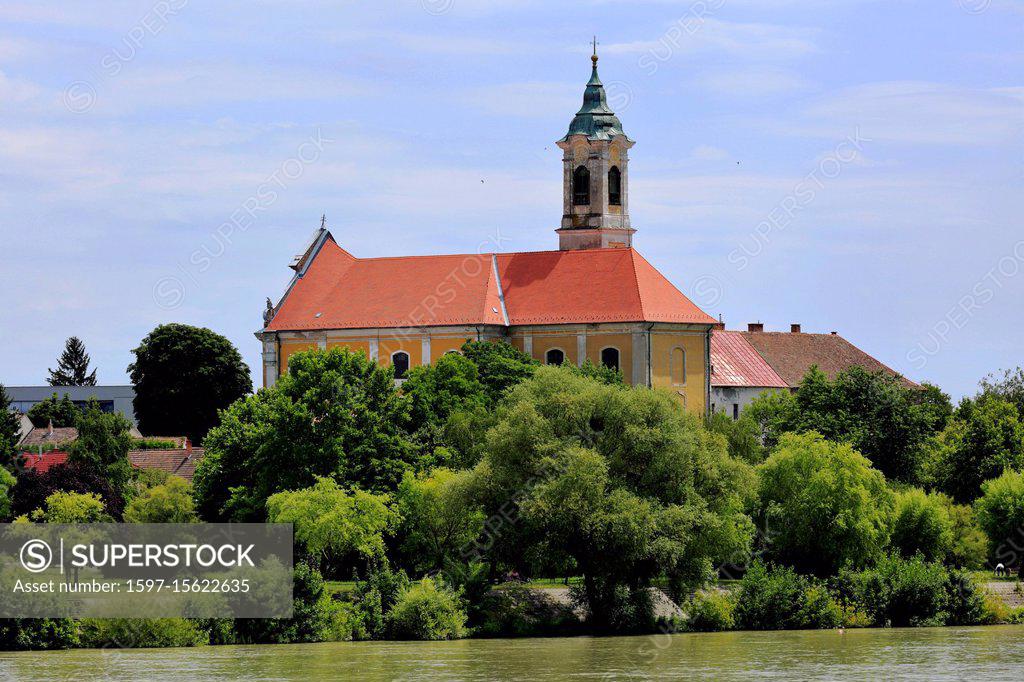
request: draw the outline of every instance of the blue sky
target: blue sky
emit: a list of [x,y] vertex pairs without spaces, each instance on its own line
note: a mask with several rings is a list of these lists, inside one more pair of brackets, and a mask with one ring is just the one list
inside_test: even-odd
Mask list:
[[0,7],[0,287],[0,383],[41,384],[68,335],[84,338],[103,383],[123,383],[133,347],[156,323],[175,321],[207,326],[231,338],[255,372],[259,369],[257,339],[265,297],[278,298],[292,272],[285,267],[326,214],[337,241],[358,256],[470,252],[499,243],[504,251],[556,248],[561,207],[559,139],[581,101],[591,34],[598,34],[601,76],[627,133],[638,142],[631,153],[631,213],[637,248],[701,306],[736,329],[759,319],[770,329],[834,330],[915,380],[934,381],[956,397],[970,393],[987,372],[1024,363],[1024,3],[1019,0],[817,0],[634,0],[552,1],[415,0],[376,3],[293,1],[5,2]]

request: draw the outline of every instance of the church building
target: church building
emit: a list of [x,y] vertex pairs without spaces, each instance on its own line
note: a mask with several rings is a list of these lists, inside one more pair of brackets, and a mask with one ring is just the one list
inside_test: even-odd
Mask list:
[[506,341],[545,364],[593,362],[619,368],[628,383],[669,389],[687,410],[702,415],[710,408],[711,334],[715,320],[695,305],[634,248],[629,213],[629,150],[634,144],[607,103],[606,92],[598,76],[596,53],[582,106],[557,144],[563,152],[563,210],[556,251],[358,258],[339,245],[323,225],[305,251],[293,260],[294,277],[276,306],[269,301],[261,331],[264,386],[271,386],[287,371],[289,356],[305,349],[343,347],[362,352],[379,363],[393,366],[399,380],[413,367],[435,361],[445,353],[456,352],[466,340]]

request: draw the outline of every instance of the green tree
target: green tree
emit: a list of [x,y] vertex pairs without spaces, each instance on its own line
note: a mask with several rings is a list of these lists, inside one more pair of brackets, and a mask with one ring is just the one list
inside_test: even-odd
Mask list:
[[147,335],[133,352],[136,360],[127,368],[135,389],[134,408],[142,433],[171,436],[186,435],[195,443],[200,443],[210,428],[217,423],[218,412],[253,390],[249,370],[238,351],[228,339],[208,329],[179,324],[165,324],[157,327]]
[[481,383],[485,386],[487,397],[490,405],[496,404],[509,389],[532,375],[538,363],[529,356],[507,342],[467,341],[462,347],[462,353],[476,365]]
[[997,374],[990,374],[980,382],[982,396],[993,396],[1014,404],[1019,414],[1024,415],[1024,369],[1018,367],[1013,370],[1003,370],[1001,377]]
[[261,521],[266,517],[266,500],[274,493],[312,486],[318,477],[331,477],[341,484],[375,492],[394,492],[405,471],[418,467],[417,453],[405,430],[409,416],[409,401],[396,391],[391,368],[381,368],[361,354],[335,347],[329,350],[301,352],[290,357],[288,372],[275,386],[239,400],[221,413],[221,423],[211,430],[205,442],[206,456],[199,462],[193,483],[199,513],[206,520]]
[[945,430],[933,440],[934,453],[930,468],[930,477],[934,485],[962,503],[969,503],[979,496],[983,482],[1001,475],[1005,469],[1024,469],[1024,422],[1013,403],[991,395],[982,395],[976,400],[963,400]]
[[550,569],[571,560],[584,577],[582,600],[596,626],[625,629],[648,622],[650,613],[646,587],[655,575],[666,574],[676,595],[712,576],[714,564],[747,554],[753,527],[742,511],[753,491],[753,474],[748,466],[729,457],[724,438],[706,431],[697,419],[684,413],[670,394],[643,389],[624,390],[581,377],[562,368],[539,367],[532,378],[513,388],[499,409],[496,425],[488,432],[485,458],[475,468],[476,487],[492,519],[522,518],[520,522],[491,524],[478,548],[493,561],[525,571]]
[[124,521],[130,523],[194,523],[199,521],[193,503],[191,486],[185,479],[172,475],[163,483],[148,488],[129,502],[124,511]]
[[403,552],[412,568],[420,572],[439,570],[454,562],[462,561],[461,551],[476,539],[483,529],[484,517],[482,509],[473,502],[471,487],[474,481],[470,471],[459,472],[438,468],[427,474],[414,475],[411,471],[406,473],[397,493],[397,507],[402,519],[401,531]]
[[17,452],[16,447],[19,439],[20,425],[20,420],[17,413],[12,410],[12,402],[3,385],[0,383],[0,468],[5,467],[9,468],[14,465]]
[[754,465],[761,463],[767,455],[767,450],[763,444],[761,430],[759,423],[745,412],[739,418],[734,420],[725,413],[719,412],[710,415],[706,427],[711,431],[725,436],[728,444],[728,451],[731,457]]
[[78,420],[81,415],[81,411],[74,403],[67,394],[60,398],[56,392],[51,397],[44,399],[30,408],[27,414],[34,427],[42,428],[52,424],[56,428],[72,427],[76,426]]
[[998,478],[985,482],[982,486],[983,493],[976,503],[978,521],[989,538],[990,557],[993,563],[1002,563],[1010,567],[1017,567],[1019,573],[1024,579],[1024,516],[1024,474],[1017,471],[1006,471]]
[[49,369],[48,383],[52,386],[96,386],[96,371],[89,372],[90,357],[86,351],[84,343],[77,337],[73,336],[66,341],[64,350],[58,360],[57,370]]
[[447,640],[463,638],[467,633],[465,626],[467,616],[463,608],[459,594],[451,590],[439,579],[427,577],[403,591],[387,616],[388,628],[392,636],[398,639],[429,640]]
[[97,495],[89,493],[78,493],[58,491],[52,494],[45,500],[44,507],[36,510],[30,515],[30,519],[34,522],[57,524],[99,523],[110,522],[114,520],[106,513],[102,499]]
[[942,494],[929,494],[920,489],[912,488],[907,490],[897,493],[891,533],[891,547],[905,557],[911,557],[919,553],[928,561],[945,561],[953,549],[954,535],[954,522],[950,515],[948,500]]
[[785,390],[770,390],[763,392],[753,400],[749,406],[743,411],[743,416],[749,419],[756,424],[762,443],[768,451],[774,449],[781,438],[785,433],[798,431],[800,427],[800,407],[795,393]]
[[770,567],[756,560],[744,575],[736,598],[735,621],[737,628],[753,630],[817,629],[838,627],[842,621],[842,612],[823,585],[786,567]]
[[571,372],[583,377],[592,379],[604,384],[615,386],[624,386],[625,382],[621,370],[602,364],[595,364],[588,358],[578,367],[571,364],[566,364],[565,367]]
[[5,522],[9,520],[12,510],[11,498],[10,493],[11,489],[16,483],[15,477],[6,469],[0,466],[0,522]]
[[886,546],[894,500],[883,475],[849,445],[830,442],[817,433],[783,435],[777,448],[758,469],[760,476],[758,516],[759,527],[766,529],[768,555],[776,562],[795,567],[798,571],[828,576],[847,563],[860,567],[876,558]]
[[358,489],[351,492],[345,491],[331,478],[319,478],[312,487],[300,490],[280,492],[267,499],[268,521],[272,523],[294,523],[295,538],[320,566],[337,568],[343,559],[354,556],[373,565],[385,561],[385,536],[391,534],[398,521],[398,515],[391,509],[389,496],[371,494]]
[[128,452],[132,445],[131,423],[119,413],[103,413],[96,401],[91,400],[77,422],[78,437],[69,449],[68,462],[80,462],[92,466],[95,470],[104,472],[111,484],[119,491],[125,491],[131,480],[132,470],[128,457]]

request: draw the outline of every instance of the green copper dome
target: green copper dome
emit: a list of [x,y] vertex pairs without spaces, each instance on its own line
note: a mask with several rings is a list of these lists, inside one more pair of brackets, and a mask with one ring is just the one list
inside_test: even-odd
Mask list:
[[583,105],[577,113],[571,123],[567,134],[563,140],[575,135],[586,135],[588,139],[597,140],[609,140],[616,136],[625,136],[621,123],[607,104],[606,92],[597,72],[597,59],[596,54],[592,59],[592,75],[586,86]]

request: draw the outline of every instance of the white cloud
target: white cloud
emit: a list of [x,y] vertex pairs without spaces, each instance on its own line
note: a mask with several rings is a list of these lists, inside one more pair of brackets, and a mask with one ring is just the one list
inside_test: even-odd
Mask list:
[[615,43],[602,47],[603,51],[614,54],[641,54],[659,63],[669,61],[681,54],[692,54],[704,52],[719,52],[740,56],[746,59],[791,59],[813,53],[818,50],[815,40],[818,33],[816,29],[760,23],[743,23],[723,20],[712,17],[683,14],[678,20],[670,24],[664,33],[654,39],[624,43]]
[[715,93],[735,97],[757,97],[790,93],[807,87],[806,81],[790,70],[755,67],[747,69],[739,70],[713,70],[702,73],[696,80],[699,85]]

